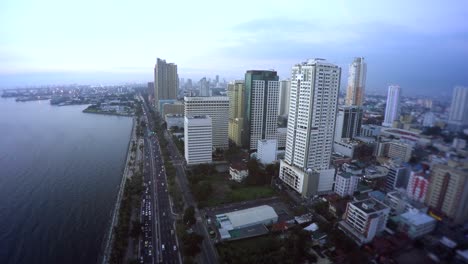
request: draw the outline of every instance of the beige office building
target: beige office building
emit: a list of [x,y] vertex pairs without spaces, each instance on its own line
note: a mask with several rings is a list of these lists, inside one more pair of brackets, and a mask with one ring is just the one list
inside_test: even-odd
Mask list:
[[431,175],[429,189],[426,195],[426,202],[428,206],[438,211],[443,213],[450,218],[456,223],[461,224],[468,221],[468,169],[466,168],[457,167],[457,164],[453,164],[449,161],[449,165],[437,164],[433,166]]

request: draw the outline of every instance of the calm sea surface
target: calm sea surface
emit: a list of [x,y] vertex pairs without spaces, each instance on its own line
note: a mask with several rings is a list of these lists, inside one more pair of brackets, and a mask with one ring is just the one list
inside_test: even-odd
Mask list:
[[51,106],[48,101],[16,102],[12,99],[0,98],[0,264],[13,263],[96,263],[101,252],[104,236],[107,230],[122,174],[132,123],[131,118],[89,114],[81,113],[86,106]]

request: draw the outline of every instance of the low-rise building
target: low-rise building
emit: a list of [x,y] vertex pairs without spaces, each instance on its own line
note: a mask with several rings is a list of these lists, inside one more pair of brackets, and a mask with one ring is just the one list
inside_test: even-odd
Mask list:
[[338,227],[359,245],[371,242],[376,235],[380,233],[385,229],[390,209],[388,206],[376,200],[371,198],[361,201],[347,203],[347,208],[345,214],[345,221],[340,221]]
[[276,161],[277,140],[269,140],[263,139],[265,140],[258,140],[257,153],[257,158],[259,162],[265,165],[266,164],[270,164]]
[[334,190],[335,193],[342,197],[348,196],[352,196],[357,189],[360,177],[347,172],[341,172],[336,175]]
[[271,206],[265,205],[255,207],[216,215],[216,219],[220,234],[222,234],[222,239],[227,240],[235,238],[239,232],[248,228],[253,228],[259,226],[272,225],[278,221],[278,216],[274,209]]
[[231,180],[233,180],[237,182],[242,182],[248,175],[248,169],[245,163],[238,162],[230,164],[229,173],[231,177]]
[[167,128],[168,130],[174,127],[179,128],[184,128],[184,115],[182,114],[166,114],[165,117],[165,121],[167,125]]
[[400,190],[393,191],[386,194],[385,200],[385,204],[386,204],[390,207],[393,214],[398,215],[413,210],[419,211],[423,213],[427,212],[428,208],[422,203],[415,201],[412,200],[407,197],[404,190],[402,189],[398,189]]
[[416,210],[410,210],[400,216],[400,220],[399,227],[400,231],[407,233],[410,238],[415,239],[430,233],[435,229],[436,225],[436,220],[426,214]]

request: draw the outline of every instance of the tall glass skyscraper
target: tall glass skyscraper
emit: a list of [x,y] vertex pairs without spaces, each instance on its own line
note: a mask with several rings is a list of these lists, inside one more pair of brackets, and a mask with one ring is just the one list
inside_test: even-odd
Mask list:
[[392,127],[394,121],[398,120],[400,112],[401,89],[399,85],[390,85],[388,88],[388,93],[387,97],[385,115],[383,125],[381,126]]

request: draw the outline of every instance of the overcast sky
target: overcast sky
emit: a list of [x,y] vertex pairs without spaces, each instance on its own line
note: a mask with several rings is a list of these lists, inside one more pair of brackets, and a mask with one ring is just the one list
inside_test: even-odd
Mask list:
[[411,93],[441,92],[450,90],[455,85],[468,85],[468,2],[463,0],[455,1],[376,1],[292,1],[155,1],[84,0],[76,1],[52,0],[1,0],[0,5],[0,87],[54,83],[151,81],[156,56],[179,65],[179,77],[199,79],[203,76],[213,77],[217,74],[228,79],[242,78],[247,69],[276,69],[282,79],[289,77],[291,66],[309,58],[322,57],[343,67],[342,78],[346,81],[348,66],[355,56],[364,56],[368,63],[367,85],[369,90],[384,90],[390,83],[400,84],[403,90]]

